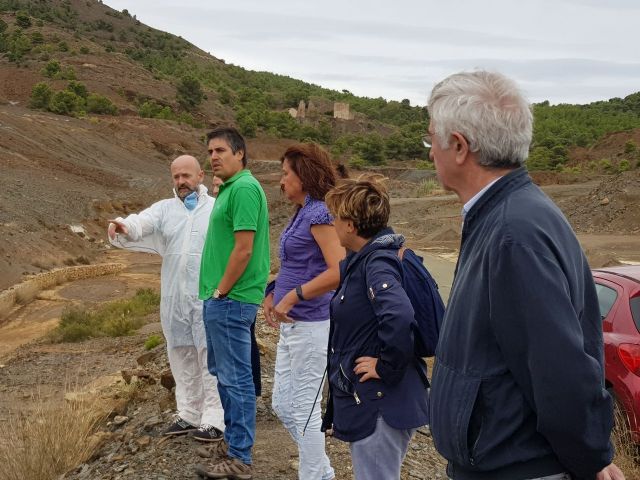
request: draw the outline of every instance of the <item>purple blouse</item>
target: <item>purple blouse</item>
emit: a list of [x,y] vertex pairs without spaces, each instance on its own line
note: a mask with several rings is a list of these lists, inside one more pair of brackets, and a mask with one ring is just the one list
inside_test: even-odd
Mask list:
[[[303,285],[327,269],[326,263],[321,250],[311,233],[311,226],[319,224],[332,224],[333,219],[323,201],[313,199],[307,194],[304,205],[299,209],[282,233],[280,239],[279,253],[281,264],[274,288],[274,307],[290,291],[299,285]],[[295,305],[289,313],[290,317],[298,321],[320,321],[329,319],[329,304],[334,292],[329,292],[310,300],[302,301]]]

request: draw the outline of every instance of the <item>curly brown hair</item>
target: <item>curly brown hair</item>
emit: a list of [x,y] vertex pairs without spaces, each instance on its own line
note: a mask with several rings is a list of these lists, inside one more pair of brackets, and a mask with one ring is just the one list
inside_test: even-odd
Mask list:
[[368,175],[364,174],[356,179],[344,179],[326,195],[325,202],[330,212],[334,217],[352,221],[360,237],[367,239],[371,238],[387,226],[390,214],[390,202],[388,192],[385,184],[386,178],[378,174]]
[[338,178],[346,176],[343,166],[339,171],[333,164],[328,153],[321,147],[315,143],[311,142],[309,143],[300,143],[292,145],[285,151],[281,158],[281,163],[287,160],[290,168],[300,179],[303,190],[316,200],[324,200],[326,193],[334,187]]

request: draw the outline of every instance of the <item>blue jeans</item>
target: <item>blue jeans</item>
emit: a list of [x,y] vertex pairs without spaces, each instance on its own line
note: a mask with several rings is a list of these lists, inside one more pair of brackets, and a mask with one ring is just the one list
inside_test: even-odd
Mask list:
[[251,360],[251,327],[255,320],[258,306],[225,298],[204,300],[203,316],[207,339],[208,365],[210,373],[218,377],[218,389],[224,412],[225,431],[224,438],[228,446],[228,455],[238,459],[246,464],[251,464],[251,450],[254,442],[256,425],[256,399]]

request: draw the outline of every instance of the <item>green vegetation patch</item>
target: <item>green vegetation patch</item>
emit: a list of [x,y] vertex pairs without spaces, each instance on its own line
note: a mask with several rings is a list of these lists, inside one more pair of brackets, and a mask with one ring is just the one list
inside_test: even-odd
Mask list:
[[126,300],[120,300],[104,304],[93,310],[77,308],[71,308],[64,311],[60,323],[49,335],[49,339],[54,343],[67,342],[77,342],[87,339],[107,336],[114,337],[129,335],[142,326],[145,322],[145,316],[158,311],[160,302],[160,295],[151,289],[139,289],[133,298]]
[[157,346],[163,343],[163,340],[161,336],[157,335],[150,335],[144,343],[144,348],[147,350],[151,350]]

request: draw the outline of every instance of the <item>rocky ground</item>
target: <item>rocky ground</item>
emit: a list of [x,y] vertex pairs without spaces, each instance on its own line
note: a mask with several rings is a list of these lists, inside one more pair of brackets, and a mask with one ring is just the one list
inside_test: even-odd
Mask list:
[[[207,461],[202,446],[190,437],[167,438],[160,435],[171,421],[175,406],[173,392],[166,388],[168,366],[164,344],[146,353],[143,345],[148,336],[161,331],[156,313],[139,332],[129,337],[96,339],[74,344],[50,344],[41,339],[26,343],[5,354],[0,363],[0,421],[6,421],[21,412],[28,411],[31,402],[44,400],[52,404],[58,402],[80,399],[92,401],[97,398],[110,403],[112,411],[100,425],[95,437],[99,445],[94,455],[64,477],[70,479],[162,479],[171,480],[195,478],[194,465]],[[297,479],[297,450],[291,438],[271,411],[270,402],[277,331],[267,326],[259,314],[257,333],[261,347],[263,395],[258,401],[257,434],[255,449],[255,479]],[[107,300],[115,296],[130,296],[141,283],[157,285],[159,263],[155,257],[138,254],[111,252],[110,259],[125,262],[130,266],[121,274],[97,279],[88,279],[57,287],[45,297],[63,304],[95,304],[96,300]],[[402,479],[430,479],[445,478],[443,460],[435,451],[427,429],[421,429],[412,441],[402,474]],[[343,442],[330,438],[327,442],[327,449],[338,479],[352,478],[348,448]],[[77,385],[80,389],[69,392],[69,385]],[[96,297],[97,288],[104,293]]]

